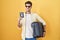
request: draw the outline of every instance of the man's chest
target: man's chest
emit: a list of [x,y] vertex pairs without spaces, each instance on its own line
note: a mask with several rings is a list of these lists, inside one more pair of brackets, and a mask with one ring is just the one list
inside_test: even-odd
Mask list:
[[36,16],[33,14],[29,15],[25,15],[23,19],[22,20],[23,24],[26,22],[32,22],[36,21]]

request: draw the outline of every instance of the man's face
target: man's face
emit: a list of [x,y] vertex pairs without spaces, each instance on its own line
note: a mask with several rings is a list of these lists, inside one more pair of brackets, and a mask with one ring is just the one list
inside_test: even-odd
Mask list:
[[27,12],[31,11],[31,7],[32,8],[30,4],[26,4],[25,6],[26,12]]

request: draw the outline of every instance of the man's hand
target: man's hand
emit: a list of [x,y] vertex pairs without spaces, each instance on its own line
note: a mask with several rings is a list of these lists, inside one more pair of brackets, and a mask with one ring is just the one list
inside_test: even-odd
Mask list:
[[22,18],[19,18],[18,21],[18,27],[20,28],[22,25],[21,26],[20,22]]
[[20,28],[20,23],[18,23],[18,27]]
[[43,32],[43,37],[45,37],[46,33],[47,32]]
[[46,34],[46,25],[43,25],[44,29],[44,34],[43,32],[44,36],[43,34],[44,38]]

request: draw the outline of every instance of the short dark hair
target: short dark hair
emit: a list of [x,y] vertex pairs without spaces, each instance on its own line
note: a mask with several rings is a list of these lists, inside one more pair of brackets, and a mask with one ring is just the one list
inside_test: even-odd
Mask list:
[[27,1],[26,0],[25,5],[28,4],[30,4],[32,7],[32,2],[31,1]]

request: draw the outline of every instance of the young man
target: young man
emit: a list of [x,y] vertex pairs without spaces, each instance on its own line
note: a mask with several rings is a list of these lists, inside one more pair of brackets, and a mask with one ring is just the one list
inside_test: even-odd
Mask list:
[[42,18],[38,15],[36,13],[32,13],[31,10],[32,6],[32,2],[31,1],[27,1],[26,3],[25,1],[25,7],[26,11],[24,17],[24,18],[19,17],[18,24],[19,29],[22,25],[22,40],[35,40],[37,39],[33,37],[33,30],[31,26],[32,21],[33,22],[36,22],[37,20],[43,24],[45,27],[46,24]]

